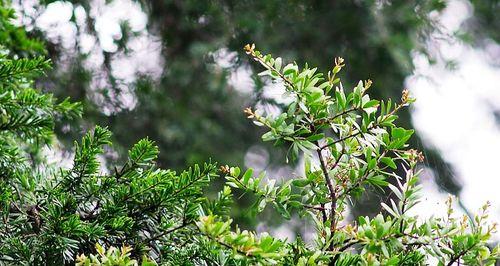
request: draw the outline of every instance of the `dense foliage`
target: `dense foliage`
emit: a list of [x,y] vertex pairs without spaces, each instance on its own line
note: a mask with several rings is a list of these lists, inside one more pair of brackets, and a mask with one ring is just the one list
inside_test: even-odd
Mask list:
[[[48,149],[55,149],[54,126],[57,121],[81,116],[81,106],[68,100],[59,101],[35,87],[33,80],[51,64],[28,47],[25,53],[14,50],[7,40],[13,37],[24,38],[10,22],[12,10],[2,8],[1,19],[4,45],[0,59],[0,206],[1,210],[0,235],[0,265],[57,265],[77,263],[81,265],[151,265],[158,263],[169,265],[253,265],[257,264],[306,265],[416,265],[433,259],[444,265],[463,263],[470,265],[492,265],[498,256],[498,248],[488,248],[487,242],[496,228],[487,222],[487,205],[473,218],[455,216],[451,207],[444,217],[420,220],[409,212],[418,201],[418,161],[422,159],[420,152],[406,147],[413,131],[398,127],[394,124],[399,110],[413,101],[405,90],[399,103],[371,99],[367,93],[372,81],[359,82],[353,89],[345,90],[337,75],[344,66],[344,59],[336,58],[334,67],[326,75],[308,66],[301,68],[295,63],[284,64],[282,59],[260,54],[252,44],[245,47],[246,52],[266,69],[261,75],[285,86],[288,103],[283,113],[275,114],[249,108],[244,111],[255,123],[267,130],[262,139],[288,148],[287,158],[290,162],[300,160],[304,170],[280,181],[263,173],[256,175],[249,169],[243,172],[238,168],[207,163],[178,172],[156,166],[159,150],[150,139],[139,140],[129,151],[126,161],[101,164],[103,156],[111,144],[111,131],[97,126],[74,145],[73,162],[69,168],[47,160]],[[255,194],[254,213],[260,213],[270,204],[285,220],[294,217],[314,224],[314,240],[306,243],[300,239],[280,240],[268,234],[239,229],[230,219],[234,190]],[[367,186],[390,190],[397,198],[383,206],[385,212],[372,218],[362,217],[354,223],[346,217],[351,202],[364,193]],[[225,184],[215,198],[205,196],[204,191],[216,177],[223,177]],[[399,176],[396,171],[399,167],[406,174]]]

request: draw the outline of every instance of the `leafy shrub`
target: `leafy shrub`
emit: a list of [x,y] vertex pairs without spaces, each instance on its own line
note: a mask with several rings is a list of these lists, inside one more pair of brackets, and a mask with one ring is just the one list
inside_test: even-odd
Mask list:
[[[131,253],[132,249],[129,247],[123,247],[119,249],[112,247],[107,250],[98,244],[96,244],[96,249],[98,253],[98,256],[92,255],[89,258],[84,255],[77,256],[77,266],[134,266],[139,265],[137,260],[131,259]],[[150,261],[148,258],[144,257],[142,261],[141,266],[151,266],[158,265],[154,261]]]
[[[199,223],[202,232],[221,245],[232,247],[235,257],[250,263],[301,265],[327,264],[332,265],[419,265],[433,259],[440,265],[451,265],[455,263],[464,263],[468,265],[493,265],[500,254],[498,248],[488,249],[487,241],[496,230],[496,224],[487,223],[487,203],[475,217],[456,217],[453,212],[451,198],[447,201],[448,211],[446,216],[421,221],[409,212],[419,201],[418,162],[424,159],[421,153],[407,147],[407,143],[414,131],[395,126],[397,111],[414,101],[405,89],[399,102],[372,100],[367,93],[372,81],[359,82],[353,90],[346,93],[337,75],[344,66],[343,58],[336,58],[334,67],[325,75],[306,65],[302,70],[294,63],[284,65],[281,58],[274,58],[270,55],[263,55],[252,45],[247,45],[245,49],[249,55],[267,70],[259,74],[286,85],[286,94],[291,100],[284,112],[278,115],[266,114],[249,108],[244,111],[256,125],[264,127],[268,130],[261,138],[265,141],[272,141],[277,145],[289,145],[288,157],[295,160],[302,152],[304,159],[304,174],[300,177],[292,177],[277,186],[273,179],[264,182],[265,174],[254,177],[252,168],[242,173],[238,167],[226,168],[228,185],[255,194],[258,198],[254,205],[258,212],[271,204],[286,220],[296,213],[303,219],[310,219],[315,223],[316,237],[313,243],[305,244],[299,239],[292,243],[277,240],[265,234],[259,237],[249,232],[229,231],[230,220],[214,216],[203,217]],[[345,215],[350,203],[359,198],[367,187],[388,188],[398,199],[381,204],[386,213],[371,218],[361,216],[357,222],[347,221]],[[317,158],[319,166],[314,165],[313,158]]]
[[[290,102],[280,115],[267,114],[249,108],[244,111],[256,124],[269,130],[261,138],[289,148],[288,157],[291,162],[302,156],[304,172],[298,177],[291,177],[280,183],[263,173],[255,177],[252,168],[243,172],[237,167],[223,166],[219,168],[212,162],[179,173],[159,168],[154,164],[159,151],[151,140],[143,139],[131,148],[126,161],[101,167],[100,159],[105,147],[111,145],[111,132],[98,126],[75,144],[73,164],[69,169],[47,163],[43,158],[44,147],[52,147],[54,123],[59,119],[68,119],[82,114],[80,105],[66,100],[59,102],[50,95],[36,89],[33,79],[49,66],[49,62],[41,57],[18,59],[12,47],[4,47],[0,57],[0,169],[0,264],[41,264],[56,265],[77,263],[81,265],[151,265],[156,261],[168,265],[265,265],[269,264],[292,265],[416,265],[435,258],[441,266],[459,263],[474,265],[493,265],[498,255],[498,248],[488,249],[487,242],[496,227],[487,223],[487,205],[473,219],[456,217],[448,200],[449,211],[445,217],[421,221],[408,212],[418,201],[418,161],[423,159],[419,151],[408,149],[406,143],[414,132],[395,126],[396,112],[413,101],[405,90],[400,103],[372,100],[367,93],[371,81],[360,82],[353,90],[344,91],[337,75],[344,66],[343,60],[338,57],[333,68],[325,75],[307,66],[301,69],[294,63],[284,65],[282,59],[260,54],[253,45],[244,47],[250,56],[265,68],[262,75],[284,84]],[[314,242],[305,244],[300,237],[293,241],[279,240],[266,233],[258,234],[233,226],[230,216],[233,188],[257,195],[254,207],[257,214],[270,205],[286,220],[294,216],[314,223],[316,232]],[[398,199],[382,205],[387,212],[372,218],[362,217],[355,223],[345,219],[349,204],[361,196],[367,187],[389,189]],[[214,200],[207,198],[202,191],[219,175],[225,179],[226,184]],[[3,12],[2,23],[8,25],[12,12]]]

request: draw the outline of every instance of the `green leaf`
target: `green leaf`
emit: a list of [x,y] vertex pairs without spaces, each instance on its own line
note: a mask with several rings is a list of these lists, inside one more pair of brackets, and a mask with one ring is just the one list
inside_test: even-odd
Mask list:
[[392,215],[395,217],[399,217],[399,215],[390,207],[385,203],[383,202],[382,201],[381,206]]
[[288,75],[295,74],[298,72],[298,66],[294,64],[290,64],[292,63],[288,64],[284,67],[283,72],[284,75]]
[[282,58],[279,57],[275,59],[274,66],[278,72],[279,71],[281,70],[282,62]]
[[383,157],[379,160],[381,160],[381,162],[393,169],[396,169],[397,167],[393,159],[388,157]]
[[310,135],[312,136],[307,137],[307,140],[311,142],[313,142],[323,139],[325,137],[324,133],[319,133],[321,134]]
[[240,168],[238,167],[232,167],[231,166],[230,171],[231,176],[238,178],[241,172]]
[[305,148],[309,150],[313,150],[318,148],[317,146],[310,141],[302,140],[303,141],[299,141],[300,145],[301,145]]
[[363,105],[363,108],[367,108],[374,107],[379,105],[379,101],[377,100],[371,100],[367,102]]
[[262,140],[265,141],[271,141],[276,139],[276,138],[275,134],[271,131],[268,132],[262,135]]
[[311,181],[307,179],[294,179],[292,182],[293,185],[297,187],[304,187],[310,184]]
[[369,184],[371,184],[378,187],[384,187],[388,185],[388,181],[387,183],[385,176],[381,175],[376,175],[366,179],[371,183]]
[[157,157],[159,153],[158,148],[158,147],[154,145],[154,142],[146,138],[141,140],[136,144],[133,147],[129,152],[129,158],[132,162],[134,164],[141,166],[145,166],[153,162]]
[[286,208],[282,203],[275,201],[274,204],[276,208],[276,209],[280,215],[282,215],[285,219],[289,220],[291,218],[290,214]]
[[346,97],[343,91],[337,90],[335,92],[336,99],[338,104],[340,108],[338,109],[344,110],[346,107]]
[[242,179],[242,183],[246,185],[250,182],[249,181],[253,174],[253,170],[254,169],[250,168],[243,174]]
[[266,198],[261,198],[258,205],[258,211],[259,213],[263,211],[265,208],[267,203],[265,199]]

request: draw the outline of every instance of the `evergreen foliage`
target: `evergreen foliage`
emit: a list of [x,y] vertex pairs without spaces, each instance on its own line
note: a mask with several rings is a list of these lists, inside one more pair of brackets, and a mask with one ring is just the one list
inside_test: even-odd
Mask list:
[[[156,164],[159,150],[150,139],[142,139],[132,147],[123,163],[111,162],[102,166],[102,156],[111,144],[111,131],[98,125],[74,145],[73,165],[68,168],[42,160],[44,149],[53,147],[54,125],[58,120],[78,117],[81,113],[81,106],[68,100],[59,101],[36,88],[33,79],[49,66],[49,62],[39,57],[17,58],[14,50],[3,46],[0,61],[0,135],[0,265],[60,265],[76,263],[80,265],[151,265],[158,263],[169,265],[407,265],[425,264],[431,258],[443,265],[461,263],[472,265],[493,265],[499,254],[498,248],[488,248],[487,242],[496,228],[487,222],[487,205],[473,218],[455,216],[448,200],[449,212],[442,218],[432,218],[422,221],[408,211],[418,203],[419,192],[417,163],[423,158],[419,152],[408,148],[407,143],[414,131],[396,127],[397,111],[414,101],[405,90],[399,103],[371,99],[367,93],[372,81],[359,82],[352,90],[344,90],[337,75],[344,66],[344,60],[338,57],[333,68],[325,75],[310,67],[299,68],[296,63],[284,64],[282,59],[262,54],[249,44],[245,51],[266,69],[261,75],[283,84],[290,102],[283,113],[275,115],[249,108],[244,111],[256,124],[268,130],[261,138],[289,148],[287,156],[291,162],[303,157],[305,171],[279,182],[263,173],[255,176],[253,170],[242,171],[238,168],[207,163],[179,172],[159,168]],[[270,205],[286,220],[294,217],[315,223],[315,240],[305,244],[300,237],[293,241],[281,240],[266,233],[259,234],[233,226],[231,215],[232,189],[256,194],[254,209],[257,214]],[[389,189],[398,199],[382,206],[386,212],[375,217],[362,217],[354,223],[345,217],[350,203],[364,193],[367,187]],[[225,185],[214,199],[207,197],[203,192],[219,176],[224,177]],[[2,20],[4,24],[11,18],[11,12],[3,12]],[[400,177],[395,171],[399,167],[406,174]]]

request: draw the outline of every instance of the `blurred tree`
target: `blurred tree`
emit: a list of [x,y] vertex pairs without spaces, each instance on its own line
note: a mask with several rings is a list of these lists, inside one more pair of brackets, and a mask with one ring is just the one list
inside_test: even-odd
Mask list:
[[[439,33],[438,14],[447,6],[443,0],[418,1],[267,1],[234,1],[224,0],[202,1],[183,1],[171,0],[137,1],[147,16],[147,35],[159,38],[162,62],[160,77],[156,79],[146,73],[139,73],[131,83],[115,74],[123,65],[118,61],[132,54],[130,42],[142,34],[123,21],[121,25],[121,33],[114,36],[114,50],[98,45],[104,41],[96,21],[99,15],[96,6],[109,4],[98,1],[71,0],[73,16],[69,19],[76,28],[74,50],[63,49],[61,43],[48,38],[50,55],[56,63],[56,68],[48,77],[52,84],[46,84],[57,96],[68,96],[84,102],[85,110],[84,120],[79,123],[83,131],[95,123],[107,125],[114,133],[114,142],[120,156],[125,155],[123,147],[129,147],[141,137],[148,136],[156,141],[161,151],[159,161],[162,166],[177,168],[210,158],[229,164],[242,163],[244,152],[256,142],[259,134],[239,115],[243,106],[258,104],[269,106],[280,106],[274,99],[262,93],[263,84],[252,74],[255,93],[250,94],[239,91],[228,80],[232,73],[251,68],[241,56],[241,47],[249,41],[259,43],[262,49],[276,52],[286,59],[295,58],[299,63],[307,61],[324,69],[331,64],[334,56],[344,56],[352,71],[343,79],[349,87],[357,82],[354,77],[369,78],[375,76],[373,94],[380,98],[398,98],[403,87],[404,78],[413,70],[411,54],[415,52],[426,54],[432,62],[434,55],[428,54],[424,43],[432,33]],[[426,154],[431,167],[437,170],[438,184],[453,195],[459,192],[460,186],[452,177],[451,169],[434,151],[428,150]],[[486,4],[482,1],[473,1],[478,18],[468,21],[467,28],[476,30],[498,21],[487,6],[499,7],[496,1]],[[25,23],[36,27],[36,17],[44,11],[45,6],[57,1],[44,0],[35,8],[36,12],[24,15],[33,19]],[[97,44],[89,50],[82,47],[82,36],[95,36]],[[68,124],[60,128],[61,138],[74,139],[74,131],[68,131]],[[402,126],[410,127],[409,112],[402,112]],[[131,107],[123,103],[128,95],[136,100]],[[35,27],[32,33],[44,38],[45,34]],[[375,205],[365,207],[378,209],[378,201],[364,201]],[[282,157],[270,156],[277,163],[282,162]],[[94,68],[87,65],[101,57]],[[103,77],[96,82],[95,76]]]
[[497,30],[500,26],[500,19],[498,15],[500,12],[500,1],[496,0],[480,1],[482,0],[471,0],[470,3],[473,8],[473,15],[467,20],[463,26],[464,33],[469,35],[469,40],[477,45],[484,45],[488,41],[494,41],[497,45],[500,41],[500,32]]

